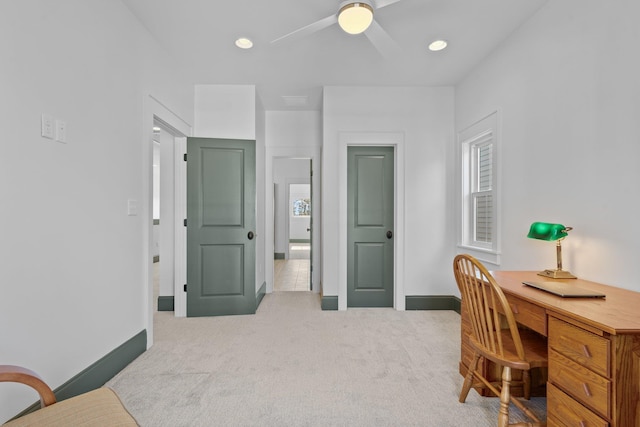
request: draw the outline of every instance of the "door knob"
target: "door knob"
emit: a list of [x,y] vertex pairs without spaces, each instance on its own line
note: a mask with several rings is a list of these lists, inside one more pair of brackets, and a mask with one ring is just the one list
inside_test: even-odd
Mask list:
[[389,240],[390,239],[393,237],[393,233],[390,229],[389,231],[387,231],[386,236]]
[[247,236],[249,240],[252,240],[253,239],[255,235],[253,231],[250,231]]

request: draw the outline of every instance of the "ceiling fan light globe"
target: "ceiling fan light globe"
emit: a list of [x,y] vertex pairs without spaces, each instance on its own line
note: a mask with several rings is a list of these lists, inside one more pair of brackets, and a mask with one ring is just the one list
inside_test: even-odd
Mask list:
[[362,2],[350,2],[341,7],[338,16],[338,22],[341,28],[346,32],[350,34],[359,34],[365,31],[369,27],[373,20],[373,8],[369,4]]

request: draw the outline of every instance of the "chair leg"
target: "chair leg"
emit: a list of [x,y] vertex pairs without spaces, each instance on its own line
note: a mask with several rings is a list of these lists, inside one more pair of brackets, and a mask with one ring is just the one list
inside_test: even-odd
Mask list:
[[459,403],[464,403],[469,392],[473,384],[474,373],[477,367],[480,357],[479,353],[475,353],[472,362],[469,367],[467,374],[465,378],[461,392],[459,398]]
[[509,413],[510,393],[511,379],[512,381],[511,371],[510,367],[504,366],[502,373],[502,384],[500,398],[500,405],[498,419],[498,427],[509,427]]
[[528,370],[524,370],[522,371],[523,391],[523,396],[525,400],[530,400],[531,394],[531,382],[530,371]]

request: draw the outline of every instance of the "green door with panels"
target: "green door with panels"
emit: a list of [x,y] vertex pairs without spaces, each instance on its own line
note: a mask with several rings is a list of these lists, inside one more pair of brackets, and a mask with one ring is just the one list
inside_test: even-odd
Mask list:
[[394,219],[394,147],[353,146],[348,148],[348,215],[347,224],[348,230],[347,307],[393,307],[394,289],[394,245],[393,241]]
[[253,314],[256,310],[255,279],[255,140],[233,140],[202,138],[187,138],[187,317],[241,314]]

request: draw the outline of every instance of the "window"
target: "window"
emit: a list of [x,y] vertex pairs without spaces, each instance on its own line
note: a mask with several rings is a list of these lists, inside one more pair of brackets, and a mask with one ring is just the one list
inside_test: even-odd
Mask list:
[[311,202],[310,198],[301,198],[293,200],[293,210],[292,215],[295,217],[306,216],[310,216],[311,210]]
[[478,251],[474,254],[488,262],[498,263],[499,249],[497,181],[497,112],[485,118],[459,133],[458,138],[461,145],[461,202],[460,240],[459,245],[467,251]]

